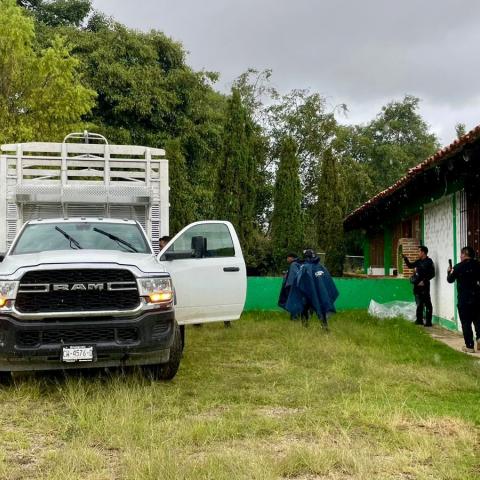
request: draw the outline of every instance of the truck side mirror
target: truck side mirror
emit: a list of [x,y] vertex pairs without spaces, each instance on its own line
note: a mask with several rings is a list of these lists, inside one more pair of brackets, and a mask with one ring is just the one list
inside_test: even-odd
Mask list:
[[202,258],[205,256],[206,250],[206,240],[207,239],[202,236],[194,236],[191,241],[191,245],[193,253],[193,258]]
[[4,262],[3,261],[6,255],[6,253],[0,253],[0,262]]

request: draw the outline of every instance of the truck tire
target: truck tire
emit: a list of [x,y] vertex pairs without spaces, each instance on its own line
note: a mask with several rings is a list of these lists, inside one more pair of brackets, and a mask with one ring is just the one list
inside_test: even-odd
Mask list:
[[182,353],[185,347],[185,340],[186,336],[185,331],[185,325],[182,325],[178,328],[180,328],[181,335],[182,347]]
[[12,382],[12,376],[11,372],[7,371],[0,371],[0,386],[6,386],[11,384]]
[[182,337],[180,328],[175,321],[175,330],[173,343],[170,349],[170,355],[168,363],[144,366],[143,369],[147,376],[154,380],[170,380],[174,378],[179,368],[182,355]]

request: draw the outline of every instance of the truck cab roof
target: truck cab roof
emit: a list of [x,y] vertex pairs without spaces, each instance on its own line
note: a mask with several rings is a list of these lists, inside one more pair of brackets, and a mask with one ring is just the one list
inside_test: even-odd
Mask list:
[[29,220],[26,224],[38,224],[61,223],[77,223],[81,222],[85,223],[96,222],[101,222],[119,224],[138,224],[138,222],[134,220],[128,219],[122,219],[99,217],[71,217],[67,218],[54,218]]

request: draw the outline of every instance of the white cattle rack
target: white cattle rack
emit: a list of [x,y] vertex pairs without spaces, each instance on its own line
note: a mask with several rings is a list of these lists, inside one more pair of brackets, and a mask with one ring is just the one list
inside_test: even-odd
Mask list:
[[[102,135],[83,132],[68,135],[62,143],[37,142],[0,145],[0,252],[5,252],[23,223],[32,219],[46,218],[87,217],[124,218],[137,220],[144,226],[157,252],[159,237],[168,235],[169,207],[168,164],[163,149],[129,145],[110,145]],[[80,139],[86,143],[77,143]]]

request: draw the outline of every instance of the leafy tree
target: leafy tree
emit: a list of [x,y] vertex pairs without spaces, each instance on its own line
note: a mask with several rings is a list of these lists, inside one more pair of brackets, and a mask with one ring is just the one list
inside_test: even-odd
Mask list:
[[320,169],[320,161],[325,150],[330,144],[335,134],[337,124],[333,110],[328,109],[325,98],[317,93],[311,93],[307,90],[294,90],[283,96],[276,96],[276,101],[267,109],[267,128],[273,145],[272,154],[274,158],[278,158],[278,154],[275,150],[275,146],[281,145],[281,139],[286,135],[291,136],[297,145],[297,152],[300,164],[303,198],[303,203],[305,207],[314,205],[316,200],[316,187],[318,183],[318,176]]
[[[257,237],[262,235],[261,231],[266,229],[271,212],[271,208],[273,189],[273,171],[270,167],[269,150],[269,140],[263,127],[265,119],[266,108],[263,102],[272,98],[277,95],[276,90],[269,85],[271,70],[260,71],[253,69],[249,69],[237,78],[234,83],[234,87],[239,93],[243,104],[253,122],[254,130],[254,134],[252,138],[252,153],[255,158],[255,163],[256,169],[255,176],[251,181],[255,184],[256,198],[255,213],[257,230],[259,230]],[[255,244],[259,244],[258,238]]]
[[219,174],[218,188],[216,198],[218,218],[229,220],[234,224],[248,264],[252,263],[253,259],[251,255],[253,235],[255,228],[256,185],[255,180],[257,172],[256,165],[256,157],[254,149],[256,132],[254,123],[248,110],[242,102],[242,98],[238,89],[233,88],[231,96],[228,100],[226,117],[223,132],[223,146]]
[[168,140],[165,145],[168,161],[169,168],[170,204],[170,232],[173,234],[177,233],[185,226],[194,221],[195,209],[193,203],[193,197],[192,186],[188,179],[188,171],[182,149],[179,139]]
[[98,32],[102,30],[112,30],[116,23],[113,18],[108,16],[102,12],[94,10],[90,16],[86,25],[85,30],[92,32]]
[[45,0],[17,0],[17,4],[31,12],[39,22],[53,27],[64,26],[72,26],[79,27],[83,22],[91,11],[91,0],[53,0],[49,1]]
[[79,61],[71,56],[63,41],[58,37],[54,37],[49,47],[37,52],[35,46],[35,32],[33,20],[12,0],[0,0],[0,85],[0,141],[23,141],[45,139],[61,139],[67,133],[77,128],[81,122],[81,118],[93,107],[95,93],[81,85],[77,69]]
[[99,14],[93,16],[84,30],[69,29],[65,31],[74,47],[73,51],[81,61],[87,84],[98,92],[97,104],[88,119],[113,142],[143,144],[148,146],[163,147],[171,140],[176,139],[180,142],[180,151],[185,160],[189,180],[193,186],[188,192],[192,197],[194,219],[211,218],[215,209],[216,177],[221,148],[223,119],[225,114],[225,98],[211,88],[218,76],[208,72],[195,72],[185,64],[185,52],[181,44],[173,41],[160,32],[154,31],[146,33],[131,30]]
[[343,266],[345,254],[343,230],[343,224],[345,201],[344,194],[337,169],[337,161],[332,151],[328,148],[324,153],[320,181],[318,187],[318,198],[317,203],[318,221],[317,225],[318,231],[318,243],[325,252],[325,265],[333,275],[340,276],[343,272]]
[[[267,130],[271,140],[271,160],[273,164],[278,163],[278,147],[281,143],[281,139],[286,135],[290,136],[294,139],[297,146],[297,153],[300,164],[300,176],[302,188],[302,205],[304,220],[304,241],[313,248],[316,244],[317,237],[316,230],[317,215],[316,213],[317,193],[323,153],[331,144],[335,137],[337,122],[335,118],[335,108],[330,108],[325,98],[317,93],[312,93],[307,90],[294,90],[284,96],[274,95],[274,102],[267,108]],[[340,109],[347,109],[343,104]]]
[[458,123],[455,125],[455,129],[457,137],[458,138],[460,138],[466,134],[466,127],[464,123]]
[[268,113],[269,108],[265,106],[264,101],[268,103],[273,99],[277,99],[279,96],[275,88],[270,85],[270,81],[272,74],[271,68],[260,71],[250,67],[246,72],[242,73],[234,82],[234,88],[238,90],[242,98],[244,104],[251,114],[256,122],[262,123]]
[[[171,200],[171,227],[174,232],[190,221],[217,216],[231,220],[237,228],[248,262],[265,270],[271,266],[269,229],[279,259],[288,247],[298,251],[304,244],[327,249],[330,267],[334,273],[341,271],[340,254],[335,252],[335,246],[344,245],[339,233],[340,219],[375,193],[397,180],[407,169],[423,160],[436,150],[438,143],[417,111],[419,99],[409,96],[385,106],[377,117],[365,126],[339,126],[335,118],[336,108],[330,107],[322,95],[304,90],[296,90],[281,96],[268,84],[272,72],[249,70],[238,78],[230,96],[219,94],[213,87],[219,76],[210,72],[196,72],[187,65],[184,47],[157,30],[146,33],[131,30],[91,8],[91,0],[16,0],[31,17],[6,11],[15,7],[13,0],[1,0],[0,26],[7,34],[0,39],[0,137],[10,140],[46,136],[56,138],[73,129],[82,118],[114,142],[143,144],[155,147],[166,147],[170,162]],[[283,194],[293,195],[294,220],[280,222],[283,197],[279,190],[289,157],[295,157],[298,166],[289,168],[294,194],[287,189]],[[287,236],[295,243],[285,246],[277,239],[285,237],[280,229],[293,222]],[[57,34],[66,36],[74,60]],[[93,104],[93,90],[99,94]]]
[[279,148],[279,164],[275,182],[274,197],[274,205],[270,229],[274,257],[277,268],[285,262],[285,257],[289,251],[300,252],[303,246],[303,231],[302,210],[301,206],[302,196],[299,172],[299,161],[297,155],[297,145],[292,137],[286,136],[281,141]]
[[375,191],[379,191],[389,186],[406,173],[408,169],[420,163],[434,153],[438,148],[438,141],[434,134],[430,133],[428,126],[419,113],[418,109],[420,100],[407,94],[402,101],[395,101],[386,105],[373,121],[366,125],[356,127],[355,132],[358,136],[352,144],[351,157],[368,165],[369,175],[373,183]]
[[351,212],[370,198],[376,193],[373,183],[369,175],[368,163],[360,160],[354,154],[362,147],[358,143],[365,139],[363,136],[358,134],[358,127],[339,125],[336,130],[335,138],[332,143],[333,150],[336,155],[340,187],[345,193],[345,214]]

